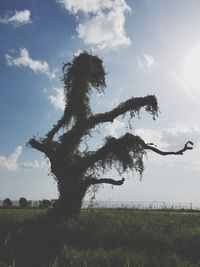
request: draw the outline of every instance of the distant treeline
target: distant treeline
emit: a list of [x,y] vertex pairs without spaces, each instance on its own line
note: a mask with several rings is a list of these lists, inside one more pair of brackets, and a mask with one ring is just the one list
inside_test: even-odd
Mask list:
[[19,208],[48,208],[52,206],[55,201],[54,199],[51,200],[45,199],[37,201],[28,200],[24,197],[22,197],[17,201],[13,201],[9,198],[5,198],[2,202],[2,205],[0,205],[1,210],[2,209]]

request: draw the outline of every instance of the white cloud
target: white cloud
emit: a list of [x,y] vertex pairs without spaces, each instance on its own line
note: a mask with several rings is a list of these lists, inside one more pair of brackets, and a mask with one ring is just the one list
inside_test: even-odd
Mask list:
[[76,14],[81,11],[87,13],[97,13],[99,10],[107,8],[111,8],[112,4],[112,1],[110,0],[57,0],[57,2],[62,4],[67,10],[74,14]]
[[156,165],[160,165],[164,169],[170,170],[179,168],[190,170],[200,170],[200,160],[199,162],[200,154],[199,150],[200,146],[200,126],[196,125],[197,126],[191,125],[181,125],[171,128],[166,128],[162,130],[155,130],[140,128],[142,129],[138,129],[133,133],[142,137],[144,141],[148,143],[152,142],[160,149],[166,151],[176,151],[183,148],[187,141],[191,141],[194,143],[193,150],[185,152],[183,156],[169,156],[164,158],[152,152],[148,158],[148,162],[150,162]]
[[64,92],[62,88],[54,88],[55,93],[54,95],[50,95],[47,97],[51,100],[50,101],[55,108],[55,109],[60,110],[62,110],[63,111],[65,106],[64,97]]
[[22,168],[27,170],[32,169],[47,169],[51,166],[50,165],[49,161],[46,158],[44,159],[31,161],[23,162],[21,165]]
[[78,34],[78,37],[83,40],[85,44],[90,45],[94,45],[101,49],[108,48],[115,48],[122,45],[130,45],[130,38],[126,37],[124,26],[125,24],[125,11],[131,11],[130,7],[126,4],[125,0],[81,0],[83,1],[77,0],[74,1],[70,0],[58,0],[57,2],[63,4],[66,9],[75,15],[82,11],[86,15],[84,19],[79,23],[76,29]]
[[0,155],[0,170],[16,171],[18,167],[18,160],[22,152],[22,147],[20,146],[18,146],[14,151],[12,154],[7,157]]
[[149,54],[145,53],[142,54],[142,55],[137,58],[138,62],[138,66],[141,68],[145,68],[143,67],[147,68],[151,67],[155,64],[155,60],[153,56]]
[[168,129],[164,129],[162,132],[162,136],[161,140],[169,144],[169,147],[173,149],[173,148],[177,147],[177,143],[179,145],[184,144],[188,141],[190,140],[191,141],[195,144],[195,147],[199,146],[200,142],[200,127],[199,127],[196,125],[190,125],[186,126],[182,125],[181,126],[177,126],[173,128]]
[[80,55],[83,51],[80,49],[79,49],[74,53],[74,57],[75,55],[76,57]]
[[[132,133],[139,136],[147,143],[152,143],[156,145],[159,149],[168,150],[173,150],[175,151],[182,148],[186,142],[190,140],[194,143],[194,148],[200,147],[200,126],[188,125],[180,125],[180,126],[169,128],[165,128],[161,130],[157,130],[145,128],[141,128],[135,129]],[[104,134],[107,135],[107,134],[117,138],[120,135],[116,132],[123,129],[125,129],[126,125],[125,123],[116,119],[112,122],[105,126],[106,133]]]
[[8,66],[22,66],[30,68],[30,69],[36,73],[41,73],[46,75],[51,79],[55,78],[56,69],[51,71],[47,62],[45,61],[37,60],[33,60],[30,56],[28,51],[26,48],[22,48],[21,50],[20,48],[20,56],[16,58],[14,58],[8,54],[5,55],[6,62]]
[[[199,161],[194,158],[196,157],[192,157],[192,160],[187,158],[186,161],[184,158],[181,162],[177,159],[172,162],[169,162],[167,167],[169,168],[167,169],[173,170],[178,169],[194,171],[199,171],[200,169],[200,163]],[[197,155],[197,153],[194,154]],[[186,157],[186,154],[185,155]]]
[[30,15],[31,17],[31,13],[30,10],[25,10],[21,11],[15,11],[14,14],[10,12],[6,14],[3,18],[0,18],[0,22],[6,24],[13,24],[15,26],[19,26],[24,25],[31,22]]
[[152,142],[156,144],[159,148],[166,149],[174,150],[182,148],[187,141],[192,141],[197,148],[200,144],[200,126],[194,125],[180,125],[175,127],[169,128],[165,128],[161,130],[155,130],[142,128],[134,130],[134,134],[141,136],[144,140],[144,141],[148,143]]
[[118,131],[124,129],[125,127],[125,123],[118,121],[120,120],[115,119],[112,123],[110,123],[107,125],[105,127],[106,132],[105,135],[109,135],[114,137],[117,138],[119,137],[119,135]]
[[107,97],[106,96],[104,93],[101,93],[97,94],[97,101],[98,105],[103,105],[108,109],[114,108],[120,104],[120,102],[125,101],[126,101],[125,96],[125,94],[123,94],[123,88],[120,87],[117,91],[113,92],[112,97],[112,99]]
[[140,136],[146,143],[153,143],[160,148],[166,148],[168,146],[162,139],[162,131],[155,130],[142,128],[141,128],[134,130],[134,133],[132,134]]

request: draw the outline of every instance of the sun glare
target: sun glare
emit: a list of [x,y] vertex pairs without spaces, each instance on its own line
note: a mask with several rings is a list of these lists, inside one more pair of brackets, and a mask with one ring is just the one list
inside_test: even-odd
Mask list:
[[184,79],[188,86],[193,92],[196,91],[196,93],[200,93],[200,43],[199,43],[193,47],[186,57],[184,61],[183,70],[183,75]]

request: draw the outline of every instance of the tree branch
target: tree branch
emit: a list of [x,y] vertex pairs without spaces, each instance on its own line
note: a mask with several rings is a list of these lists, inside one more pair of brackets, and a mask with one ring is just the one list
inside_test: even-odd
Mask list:
[[[132,168],[136,168],[140,173],[140,169],[142,173],[142,158],[145,153],[145,143],[139,136],[135,136],[129,133],[126,133],[125,135],[117,139],[113,137],[108,138],[103,146],[97,150],[89,153],[88,155],[81,159],[80,165],[78,166],[84,170],[95,165],[94,164],[97,162],[102,162],[102,167],[106,162],[110,165],[117,161],[121,162],[124,170],[128,167],[134,169]],[[134,160],[137,159],[136,163]]]
[[65,124],[66,127],[69,123],[72,115],[69,108],[67,107],[65,107],[64,113],[61,119],[57,121],[57,123],[53,125],[52,129],[46,134],[46,138],[50,141],[52,141],[54,136]]
[[48,157],[50,153],[50,148],[47,148],[46,145],[45,145],[42,143],[41,143],[35,139],[33,138],[29,140],[27,144],[31,146],[33,148],[47,155]]
[[193,149],[193,142],[189,141],[185,144],[183,148],[177,151],[167,151],[169,152],[162,151],[151,145],[145,143],[139,136],[135,136],[127,132],[125,135],[117,139],[113,137],[108,139],[102,147],[96,151],[92,152],[88,155],[83,158],[80,166],[84,169],[94,166],[95,163],[100,162],[100,165],[104,166],[107,162],[110,165],[117,161],[121,162],[124,170],[128,168],[134,169],[142,175],[143,169],[143,164],[142,159],[144,154],[146,154],[146,150],[150,150],[158,154],[163,156],[170,155],[182,155],[185,151]]
[[[148,144],[145,144],[144,148],[149,150],[153,150],[152,151],[163,156],[170,155],[183,155],[184,152],[188,150],[192,150],[193,149],[192,145],[193,146],[193,142],[189,141],[184,145],[184,147],[183,148],[179,150],[174,152],[174,151],[167,152],[163,151],[160,150],[155,147]],[[189,146],[187,145],[191,145],[192,146]]]
[[138,114],[141,108],[146,106],[146,111],[152,113],[153,117],[157,116],[158,110],[158,105],[156,97],[153,95],[147,95],[149,96],[141,97],[133,97],[124,102],[123,101],[120,105],[109,112],[101,113],[95,115],[89,118],[87,123],[90,128],[100,123],[107,122],[113,122],[114,119],[119,116],[124,114],[129,111],[132,112],[133,117],[135,113]]
[[91,116],[86,120],[84,122],[81,122],[81,128],[79,123],[75,124],[72,128],[71,130],[66,133],[63,134],[60,139],[62,140],[63,148],[65,145],[65,143],[68,143],[68,138],[71,136],[77,136],[77,142],[81,141],[80,140],[88,131],[89,130],[93,128],[100,123],[109,122],[113,122],[113,120],[117,117],[121,115],[123,115],[127,112],[130,111],[132,117],[136,114],[138,114],[141,108],[145,107],[146,111],[153,115],[154,119],[156,115],[157,117],[158,109],[158,105],[156,97],[153,95],[147,95],[149,96],[141,97],[136,97],[131,98],[126,101],[121,103],[119,106],[108,112],[96,114]]
[[86,178],[85,182],[89,184],[87,185],[92,185],[105,183],[115,185],[122,185],[124,183],[125,179],[123,178],[120,180],[116,180],[108,178],[103,178],[99,179],[95,178]]

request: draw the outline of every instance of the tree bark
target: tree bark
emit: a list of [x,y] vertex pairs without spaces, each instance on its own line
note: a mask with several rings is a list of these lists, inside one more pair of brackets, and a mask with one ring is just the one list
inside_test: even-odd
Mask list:
[[77,216],[80,212],[82,206],[82,202],[88,188],[92,185],[105,183],[108,184],[121,186],[124,183],[125,179],[123,178],[120,180],[116,180],[108,178],[100,178],[102,179],[92,178],[88,177],[83,180],[79,180],[78,177],[71,177],[67,179],[66,180],[66,176],[65,179],[58,179],[62,181],[58,183],[58,190],[60,194],[59,199],[54,203],[53,207],[49,212],[51,216],[55,217],[55,219],[63,218],[68,219]]
[[80,213],[80,210],[82,206],[82,202],[87,190],[89,186],[85,183],[84,182],[79,180],[75,177],[67,179],[66,180],[66,176],[65,179],[62,179],[62,182],[58,183],[58,188],[59,194],[60,192],[59,198],[54,204],[52,210],[49,212],[58,219],[60,217],[68,219],[74,217]]

